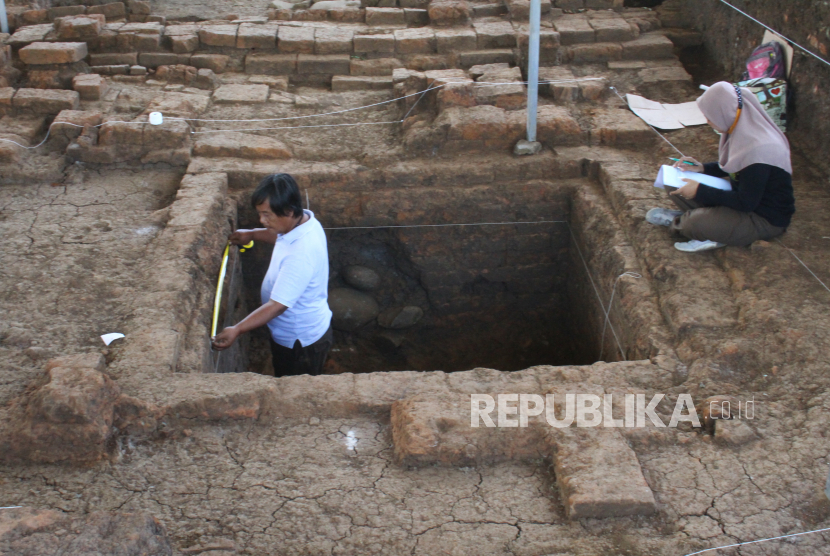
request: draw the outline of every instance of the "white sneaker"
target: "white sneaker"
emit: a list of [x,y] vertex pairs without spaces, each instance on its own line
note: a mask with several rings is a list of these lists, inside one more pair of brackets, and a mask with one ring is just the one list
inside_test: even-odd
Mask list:
[[660,208],[652,208],[647,213],[645,218],[647,222],[655,225],[667,227],[671,225],[674,219],[678,216],[682,215],[683,211]]
[[711,250],[727,246],[724,244],[708,240],[702,241],[694,240],[690,240],[686,242],[678,242],[674,244],[675,248],[683,252],[689,252],[691,253]]

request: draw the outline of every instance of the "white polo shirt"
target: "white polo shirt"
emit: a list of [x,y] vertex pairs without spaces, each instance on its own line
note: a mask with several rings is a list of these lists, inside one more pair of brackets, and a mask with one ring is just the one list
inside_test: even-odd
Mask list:
[[274,248],[269,267],[261,287],[261,298],[263,305],[270,299],[289,307],[284,313],[268,322],[273,341],[285,347],[293,348],[296,339],[305,347],[319,340],[329,328],[332,314],[327,302],[328,292],[329,264],[326,236],[322,227],[310,210],[303,210],[310,219],[286,234],[278,235]]

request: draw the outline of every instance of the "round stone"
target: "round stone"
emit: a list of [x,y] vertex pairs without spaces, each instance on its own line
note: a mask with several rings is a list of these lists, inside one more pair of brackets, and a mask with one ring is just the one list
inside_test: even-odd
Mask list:
[[343,274],[343,278],[348,285],[354,288],[364,291],[373,291],[379,287],[381,279],[379,275],[373,270],[363,266],[355,265],[344,267]]
[[374,319],[378,314],[380,309],[376,301],[369,295],[347,288],[334,288],[329,293],[328,302],[333,314],[332,321],[333,327],[341,331],[353,332]]
[[378,315],[378,324],[384,328],[395,329],[402,329],[411,327],[415,324],[423,317],[424,313],[420,307],[414,306],[406,306],[387,309],[382,312]]

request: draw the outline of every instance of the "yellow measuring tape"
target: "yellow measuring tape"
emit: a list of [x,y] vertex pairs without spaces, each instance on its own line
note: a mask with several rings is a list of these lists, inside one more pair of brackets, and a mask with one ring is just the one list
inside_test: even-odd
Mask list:
[[[219,277],[217,285],[211,329],[211,338],[215,336],[217,328],[220,308],[222,291],[225,278],[231,243],[228,243],[225,248],[221,265]],[[240,252],[242,252],[253,247],[255,241],[251,241],[240,248]]]

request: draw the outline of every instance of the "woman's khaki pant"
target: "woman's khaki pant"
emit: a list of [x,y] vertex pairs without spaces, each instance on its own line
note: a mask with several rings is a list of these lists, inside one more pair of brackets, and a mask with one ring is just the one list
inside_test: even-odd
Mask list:
[[671,228],[687,238],[701,241],[709,240],[732,246],[747,246],[757,240],[769,240],[784,233],[786,228],[774,226],[764,218],[754,213],[741,212],[727,207],[701,207],[692,200],[684,199],[676,195],[668,195],[672,200],[684,213],[674,219]]

